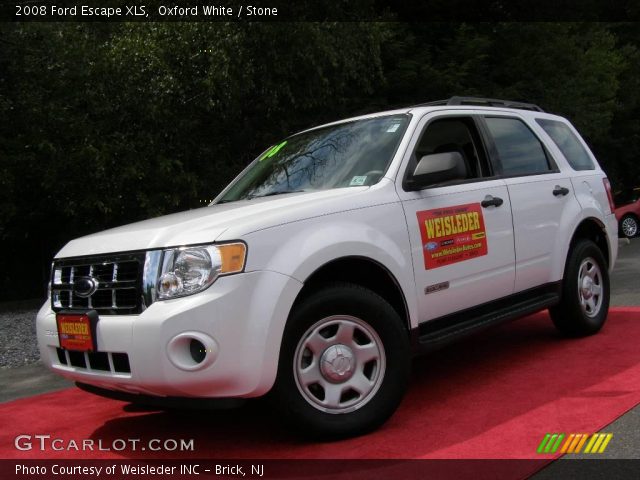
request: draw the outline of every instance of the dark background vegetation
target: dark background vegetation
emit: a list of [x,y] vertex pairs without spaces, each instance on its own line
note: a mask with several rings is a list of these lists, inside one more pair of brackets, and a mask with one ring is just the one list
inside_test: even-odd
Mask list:
[[255,155],[285,135],[313,125],[351,115],[460,95],[475,95],[534,102],[549,111],[566,116],[579,128],[618,190],[640,184],[640,29],[636,23],[362,23],[134,23],[0,24],[0,300],[42,296],[52,256],[69,239],[109,227],[175,211],[200,207],[205,199],[212,199]]

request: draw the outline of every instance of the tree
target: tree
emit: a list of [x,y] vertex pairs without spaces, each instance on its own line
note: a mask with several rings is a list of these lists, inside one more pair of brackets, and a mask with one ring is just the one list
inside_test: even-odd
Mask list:
[[[0,132],[2,182],[0,232],[6,247],[28,250],[27,257],[4,259],[2,296],[16,295],[16,286],[31,281],[34,268],[44,272],[37,288],[46,281],[48,258],[70,238],[148,217],[204,205],[255,155],[279,138],[307,125],[341,117],[383,80],[379,57],[382,28],[359,24],[160,23],[110,24],[30,24],[2,25],[0,61],[3,67],[0,111],[6,116]],[[26,280],[16,283],[16,272]]]

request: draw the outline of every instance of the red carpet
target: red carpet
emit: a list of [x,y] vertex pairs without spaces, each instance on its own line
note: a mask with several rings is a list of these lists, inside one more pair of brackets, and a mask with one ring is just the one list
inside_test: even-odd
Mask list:
[[[595,432],[640,403],[640,307],[613,308],[607,324],[599,335],[579,340],[565,340],[557,335],[546,312],[497,328],[415,361],[411,387],[398,412],[383,428],[367,436],[339,442],[318,444],[303,441],[285,430],[261,402],[252,402],[239,410],[171,413],[138,411],[123,403],[97,397],[74,388],[0,405],[0,458],[220,458],[305,459],[338,458],[342,459],[509,458],[541,459],[534,451],[546,432]],[[19,451],[14,448],[14,438],[20,434],[46,434],[67,440],[100,439],[108,446],[115,439],[140,438],[144,443],[150,439],[195,439],[195,452],[133,452]]]

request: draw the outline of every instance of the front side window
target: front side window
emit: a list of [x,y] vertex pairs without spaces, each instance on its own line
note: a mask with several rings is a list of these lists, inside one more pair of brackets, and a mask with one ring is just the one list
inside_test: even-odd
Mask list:
[[537,174],[550,172],[550,168],[546,153],[540,141],[526,125],[519,119],[496,117],[486,117],[485,120],[490,133],[493,138],[504,176],[513,176]]
[[585,149],[571,129],[565,124],[561,122],[547,119],[536,119],[536,121],[545,131],[551,138],[558,147],[571,166],[575,170],[591,170],[595,169],[594,163]]
[[219,201],[220,203],[287,193],[373,185],[383,177],[406,129],[409,119],[408,115],[394,115],[350,122],[305,132],[288,138],[266,150],[232,186]]
[[440,153],[451,152],[460,153],[465,165],[466,176],[461,181],[491,176],[490,171],[474,121],[471,117],[445,117],[435,119],[427,125],[415,150],[415,154],[409,166],[411,172],[423,156]]

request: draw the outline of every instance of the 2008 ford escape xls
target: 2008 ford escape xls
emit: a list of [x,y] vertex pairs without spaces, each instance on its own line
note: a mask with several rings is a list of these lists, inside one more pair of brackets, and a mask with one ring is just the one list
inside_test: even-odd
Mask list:
[[606,320],[609,302],[609,273],[617,256],[617,227],[609,182],[584,141],[568,121],[530,104],[455,96],[449,100],[345,120],[304,131],[273,145],[250,164],[208,207],[156,218],[72,240],[57,255],[52,266],[51,295],[36,317],[41,358],[54,371],[77,382],[80,387],[98,394],[136,401],[251,398],[270,393],[286,419],[307,433],[334,437],[359,434],[381,425],[396,409],[408,384],[411,355],[438,347],[486,326],[548,308],[559,331],[572,337],[596,333]]

